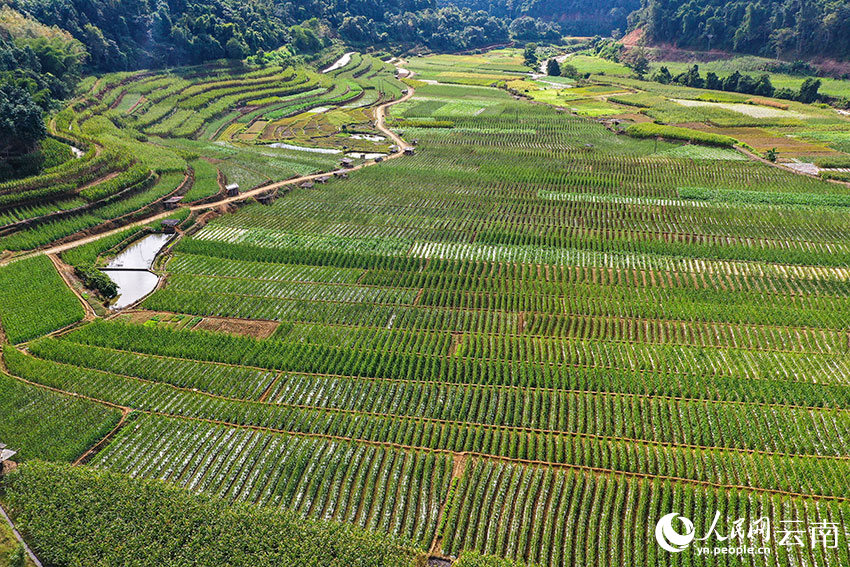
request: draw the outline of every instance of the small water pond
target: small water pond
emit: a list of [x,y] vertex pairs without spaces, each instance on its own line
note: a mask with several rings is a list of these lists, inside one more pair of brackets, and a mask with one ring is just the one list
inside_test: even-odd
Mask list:
[[135,242],[116,256],[102,271],[110,277],[118,286],[118,297],[111,306],[112,309],[122,309],[136,302],[154,290],[159,281],[159,276],[149,271],[158,252],[167,244],[172,235],[160,234],[151,234]]

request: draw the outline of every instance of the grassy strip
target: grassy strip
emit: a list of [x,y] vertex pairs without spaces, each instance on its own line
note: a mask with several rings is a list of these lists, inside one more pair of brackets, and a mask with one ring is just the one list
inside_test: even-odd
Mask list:
[[850,168],[850,156],[844,155],[836,155],[834,156],[828,156],[817,158],[812,162],[819,168]]
[[657,124],[653,123],[640,123],[631,125],[626,129],[626,133],[631,136],[637,138],[651,138],[658,137],[716,146],[730,147],[736,144],[737,140],[731,137],[710,133],[700,131],[688,128]]

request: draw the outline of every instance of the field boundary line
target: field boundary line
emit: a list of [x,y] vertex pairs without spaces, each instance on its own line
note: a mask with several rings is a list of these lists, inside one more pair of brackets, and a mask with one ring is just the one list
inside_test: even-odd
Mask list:
[[[293,431],[249,424],[239,424],[207,418],[174,415],[158,411],[135,409],[144,414],[170,419],[208,423],[222,426],[288,435],[322,439],[398,449],[403,451],[428,452],[451,455],[461,455],[525,465],[563,469],[581,470],[601,474],[612,474],[622,476],[673,481],[713,487],[727,490],[734,489],[783,495],[807,499],[850,502],[850,497],[799,493],[768,488],[737,485],[728,485],[713,482],[666,475],[658,475],[564,463],[556,463],[547,461],[523,459],[469,451],[454,451],[447,449],[435,448],[317,433]],[[29,381],[12,374],[11,377],[34,386],[44,388],[62,394],[85,399],[119,409],[131,409],[111,403]],[[842,460],[850,457],[837,457]]]
[[761,492],[815,500],[830,500],[850,502],[850,497],[799,493],[768,488],[729,484],[665,475],[658,475],[582,465],[523,459],[470,451],[454,451],[445,449],[403,444],[319,433],[299,432],[254,425],[238,424],[207,418],[175,416],[158,412],[139,410],[149,415],[164,418],[207,423],[215,425],[288,435],[384,447],[411,452],[436,453],[454,456],[462,456],[513,463],[521,465],[576,470],[605,474],[679,482],[713,487],[726,490],[735,489],[753,492]]
[[[214,209],[226,205],[246,200],[277,189],[341,172],[350,172],[378,164],[374,162],[367,162],[348,169],[339,169],[302,176],[266,184],[242,193],[236,196],[201,205],[190,205],[182,207],[194,211]],[[0,266],[22,259],[43,254],[56,254],[105,237],[132,227],[144,225],[173,215],[181,209],[177,209],[155,214],[106,231],[72,240],[65,243],[46,248],[30,250],[18,255],[0,261]],[[384,125],[384,115],[385,109],[408,100],[414,96],[415,89],[409,86],[407,94],[400,98],[383,104],[376,108],[376,128],[396,143],[400,147],[397,152],[387,155],[385,160],[394,159],[404,156],[403,148],[406,144],[402,138]],[[169,195],[179,192],[189,175],[186,175],[182,184],[174,191],[154,202],[124,216],[132,215],[149,206],[161,201]],[[123,217],[118,217],[105,222],[113,222]]]
[[[812,411],[850,411],[850,408],[823,406],[810,406],[769,402],[713,399],[701,397],[689,397],[660,394],[653,394],[599,390],[581,390],[570,388],[557,388],[533,386],[522,386],[510,384],[493,384],[421,380],[314,372],[295,370],[285,370],[226,362],[192,359],[176,356],[155,354],[79,342],[71,341],[74,345],[130,355],[140,355],[160,359],[254,370],[326,378],[421,385],[430,385],[461,388],[512,390],[555,393],[607,395],[634,398],[642,398],[689,402],[700,402],[719,404],[801,409]],[[824,384],[790,380],[776,380],[777,382],[820,386]],[[667,373],[679,376],[702,376],[697,374],[683,373]],[[763,381],[768,379],[762,378],[751,378],[744,381]],[[590,367],[601,370],[623,370],[610,367],[602,368]],[[635,373],[653,372],[651,370],[643,371],[635,371]],[[845,386],[842,384],[829,384],[835,386]]]
[[[74,286],[65,273],[64,269],[73,269],[63,262],[61,260],[56,254],[48,254],[47,256],[51,261],[56,271],[60,276],[65,284],[72,292],[82,305],[86,314],[81,322],[91,321],[98,316],[91,305],[85,300]],[[60,333],[64,329],[59,329],[53,333]],[[76,325],[80,323],[79,321],[71,325]]]
[[[468,427],[535,435],[571,437],[601,441],[610,441],[669,448],[699,450],[709,452],[724,452],[785,458],[800,458],[835,461],[850,461],[850,455],[826,455],[803,453],[793,453],[747,448],[720,446],[710,446],[616,436],[608,436],[584,432],[576,432],[474,422],[468,422],[419,416],[373,412],[362,410],[291,404],[269,404],[264,405],[289,408],[309,412],[361,416],[365,416],[392,421],[424,422],[455,427]],[[139,382],[167,387],[191,395],[196,395],[236,404],[261,404],[253,400],[234,398],[198,390],[198,391],[163,382],[156,382],[149,379],[95,369],[87,369],[93,372],[120,377]],[[130,408],[101,400],[103,403],[123,409],[130,409],[170,416],[192,418],[181,414],[141,408]],[[67,363],[33,357],[56,365],[77,368],[83,368]],[[58,393],[66,393],[87,399],[86,395],[55,389]],[[93,402],[98,399],[90,398]]]
[[[846,339],[850,337],[850,330],[837,328],[749,323],[736,323],[711,320],[695,320],[649,318],[618,316],[608,316],[607,319],[634,323],[647,322],[661,323],[666,322],[689,325],[714,325],[737,329],[750,328],[818,333],[829,333]],[[552,335],[530,334],[523,331],[518,333],[504,333],[475,331],[464,333],[474,337],[504,337],[510,339],[530,339],[546,341],[560,341],[567,339],[574,341],[617,342],[631,343],[631,341],[614,339],[606,340],[583,337],[568,337]],[[383,325],[373,325],[336,322],[338,323],[321,323],[327,327],[369,330],[380,329],[387,330]],[[431,328],[406,327],[393,329],[398,332],[415,332],[419,334],[451,334],[457,332],[451,330]],[[195,315],[191,313],[172,311],[165,309],[146,309],[139,306],[123,310],[119,313],[144,312],[177,315]],[[268,322],[280,324],[281,320],[217,315],[196,315],[202,317],[209,317],[251,322]],[[575,313],[542,313],[547,316],[561,317],[565,316],[586,319],[602,319],[606,316]],[[675,343],[680,346],[691,346],[703,348],[711,347],[755,351],[760,351],[760,349],[750,349],[738,346],[710,345],[706,346],[688,343]],[[287,320],[296,324],[318,324],[312,320]],[[804,351],[766,350],[770,352],[800,353]],[[494,311],[508,314],[517,313],[521,315],[527,311]],[[807,352],[811,354],[836,354],[827,352]],[[398,288],[396,289],[412,290],[418,288]],[[301,283],[296,280],[290,283]]]
[[[308,280],[239,276],[229,276],[189,271],[176,271],[169,275],[189,277],[195,276],[212,279],[271,282],[286,284],[301,284],[322,286],[377,289],[399,291],[418,291],[417,297],[411,305],[434,308],[480,312],[489,312],[509,314],[516,313],[525,314],[527,310],[514,310],[460,307],[453,305],[442,305],[422,304],[418,302],[426,288],[422,286],[394,286],[360,283],[366,272],[362,273],[356,282],[328,282]],[[820,331],[846,335],[848,330],[838,328],[744,322],[740,323],[711,319],[690,320],[686,319],[616,315],[595,315],[583,313],[532,311],[533,315],[564,316],[589,320],[601,320],[637,323],[645,322],[682,324],[691,327],[702,325],[720,326],[729,329],[737,329],[742,327],[763,329]],[[479,297],[520,296],[547,299],[562,302],[574,294],[550,294],[535,292],[492,293],[484,290],[461,291],[456,295]],[[527,335],[520,329],[521,336],[532,338],[551,339],[562,338],[545,335]],[[801,351],[786,351],[774,349],[754,348],[749,350],[763,350],[771,352],[803,352]],[[804,294],[775,294],[784,297],[800,297]],[[588,303],[599,303],[596,298],[590,297]],[[698,345],[694,343],[682,343],[697,346],[723,346],[721,345]],[[844,296],[827,296],[836,299],[849,299]],[[248,294],[234,294],[250,297],[256,297]],[[330,326],[358,326],[342,324]],[[212,259],[218,258],[213,256],[203,256]],[[440,332],[425,329],[430,332]]]
[[86,451],[77,459],[72,464],[72,466],[78,466],[87,462],[89,458],[98,452],[108,444],[118,431],[124,427],[127,423],[127,418],[132,411],[124,408],[121,412],[121,416],[116,426],[94,445]]

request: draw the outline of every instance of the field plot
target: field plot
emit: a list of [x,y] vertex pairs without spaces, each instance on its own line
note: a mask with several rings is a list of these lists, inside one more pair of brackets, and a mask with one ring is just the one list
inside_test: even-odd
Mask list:
[[59,329],[83,319],[85,313],[82,305],[64,283],[49,258],[42,256],[19,261],[8,266],[0,267],[0,323],[7,339],[13,343],[19,343]]
[[[388,118],[416,145],[415,157],[400,157],[309,188],[294,188],[269,205],[253,203],[213,219],[172,246],[162,267],[168,277],[137,311],[3,349],[3,362],[10,375],[65,393],[88,397],[134,412],[132,418],[90,462],[92,466],[142,479],[158,479],[233,503],[288,509],[301,518],[338,521],[399,538],[424,554],[486,553],[534,565],[710,565],[691,550],[672,556],[656,546],[654,528],[672,510],[689,517],[703,534],[717,509],[725,522],[769,516],[772,521],[843,522],[850,518],[850,215],[850,188],[748,159],[737,150],[618,135],[599,122],[561,108],[528,103],[484,82],[486,75],[511,75],[519,52],[504,49],[486,57],[448,56],[411,60],[416,93]],[[259,113],[225,132],[228,142],[151,135],[159,148],[206,156],[192,167],[212,192],[215,168],[231,179],[234,166],[271,179],[274,161],[250,161],[232,135],[268,133],[271,125],[318,132],[360,108],[338,108],[283,117]],[[646,103],[671,116],[692,110],[669,100],[677,93],[619,94],[623,86],[598,85],[575,93],[589,108],[639,108]],[[850,562],[846,542],[834,548],[784,547],[775,551],[776,564],[831,566]],[[358,55],[328,85],[320,78],[305,88],[349,89],[383,62]],[[151,126],[193,119],[176,111],[160,116],[153,101],[138,108]],[[756,119],[726,108],[710,108],[705,119]],[[324,163],[340,156],[282,149]],[[727,564],[764,565],[764,557],[744,557]],[[175,78],[174,94],[194,87]],[[275,114],[291,101],[266,102]],[[256,80],[285,71],[264,70]]]
[[[158,478],[186,487],[211,493],[229,501],[245,501],[270,506],[281,506],[311,517],[352,523],[372,530],[392,533],[420,545],[428,545],[434,536],[440,503],[447,491],[451,470],[451,459],[431,453],[416,453],[301,437],[281,435],[180,420],[148,418],[125,429],[120,441],[98,456],[94,465],[138,476]],[[153,462],[145,456],[156,451],[166,451],[166,458]]]
[[0,423],[0,437],[6,445],[18,451],[15,460],[19,462],[35,459],[59,461],[73,461],[110,431],[119,421],[120,411],[90,401],[69,397],[20,382],[0,372],[0,414],[4,417]]

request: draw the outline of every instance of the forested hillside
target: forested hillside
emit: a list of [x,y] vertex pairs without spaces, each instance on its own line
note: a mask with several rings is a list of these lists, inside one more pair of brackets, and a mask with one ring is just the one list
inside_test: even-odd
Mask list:
[[558,29],[561,34],[577,36],[608,35],[615,29],[625,30],[627,26],[627,18],[634,11],[640,8],[640,0],[530,0],[523,2],[516,2],[512,0],[440,0],[440,5],[453,5],[479,10],[484,10],[497,17],[510,18],[513,22],[513,30],[523,23],[515,20],[522,18],[539,19],[551,24],[550,29]]
[[296,53],[312,53],[322,48],[332,36],[356,45],[371,45],[393,43],[423,44],[434,49],[449,50],[479,46],[508,40],[507,22],[486,13],[453,7],[437,8],[435,0],[394,0],[387,2],[375,0],[310,0],[303,2],[276,3],[269,0],[171,0],[154,3],[146,0],[12,0],[13,8],[45,24],[60,26],[84,44],[89,53],[88,65],[97,72],[191,64],[222,58],[240,59],[261,50],[270,51],[289,43]]
[[86,55],[83,45],[64,30],[45,26],[4,6],[0,10],[0,182],[6,178],[34,173],[44,161],[44,157],[36,152],[36,144],[45,134],[43,112],[50,109],[55,101],[70,97],[81,74]]
[[644,7],[633,16],[638,25],[645,29],[647,39],[652,42],[666,42],[699,49],[713,48],[787,59],[820,56],[845,59],[850,55],[850,36],[846,32],[850,23],[850,3],[832,0],[692,0],[685,2],[681,0],[645,0]]

